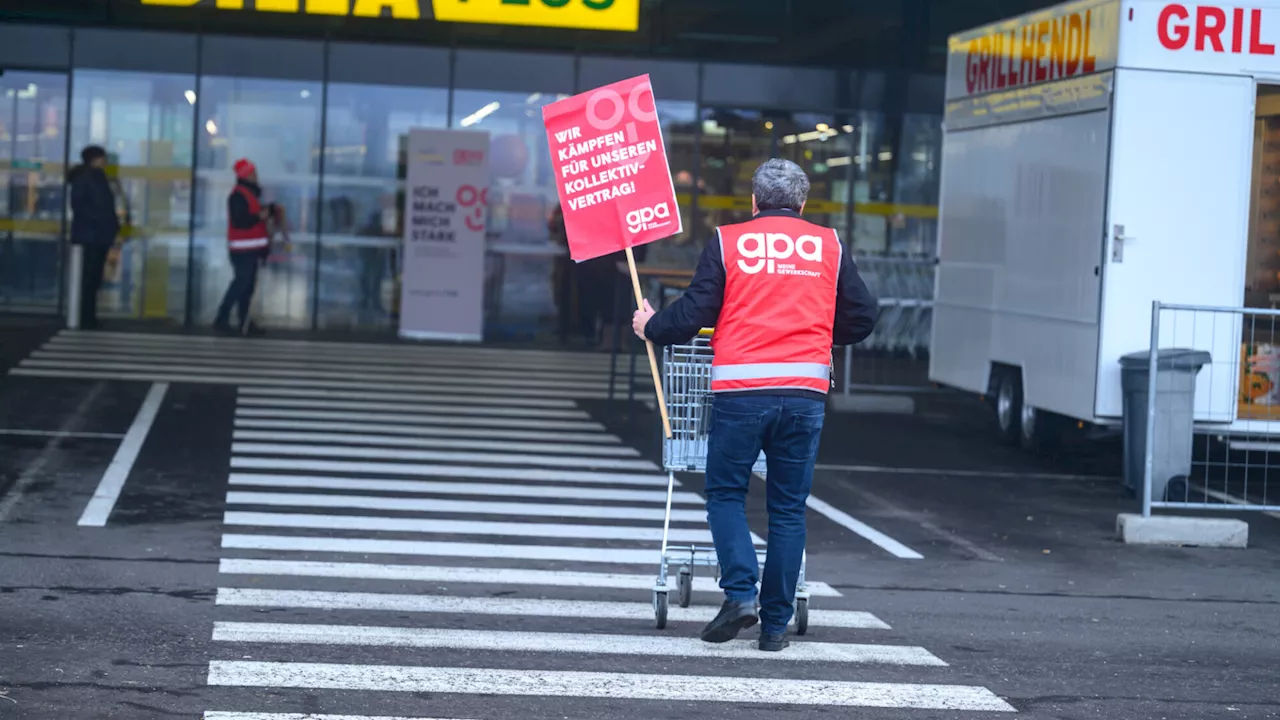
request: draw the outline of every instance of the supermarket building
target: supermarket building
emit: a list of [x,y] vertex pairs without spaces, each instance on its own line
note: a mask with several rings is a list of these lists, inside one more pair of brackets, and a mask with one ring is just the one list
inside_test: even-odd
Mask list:
[[65,173],[85,145],[100,144],[110,152],[129,240],[110,266],[100,305],[104,316],[158,329],[208,326],[228,278],[225,203],[238,157],[252,158],[271,197],[285,207],[295,228],[289,261],[267,268],[261,310],[270,327],[385,335],[395,331],[407,131],[411,128],[466,128],[490,132],[489,223],[485,275],[485,337],[524,340],[554,337],[557,313],[552,270],[563,250],[550,239],[546,222],[557,201],[539,109],[556,98],[629,76],[651,74],[686,233],[654,246],[644,262],[655,267],[690,268],[713,226],[748,217],[751,172],[762,159],[779,155],[799,162],[814,179],[808,216],[838,229],[861,254],[934,254],[946,36],[956,29],[1025,9],[1025,2],[990,8],[990,18],[957,13],[938,0],[909,0],[888,8],[860,8],[851,3],[749,0],[114,0],[19,0],[0,12],[0,313],[64,314],[67,302]]

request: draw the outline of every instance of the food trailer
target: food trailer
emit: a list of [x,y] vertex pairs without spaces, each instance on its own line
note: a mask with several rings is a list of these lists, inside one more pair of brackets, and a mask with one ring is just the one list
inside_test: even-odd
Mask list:
[[[929,377],[935,382],[985,395],[995,408],[1001,437],[1033,447],[1045,443],[1068,421],[1115,426],[1123,416],[1119,357],[1150,346],[1153,301],[1196,306],[1276,308],[1280,296],[1280,0],[1259,0],[1247,5],[1201,5],[1157,0],[1080,0],[954,35],[949,40],[937,277]],[[1202,372],[1197,381],[1196,423],[1229,432],[1280,433],[1280,415],[1253,412],[1250,392],[1241,393],[1243,372]],[[1195,343],[1238,368],[1245,337],[1216,331]]]

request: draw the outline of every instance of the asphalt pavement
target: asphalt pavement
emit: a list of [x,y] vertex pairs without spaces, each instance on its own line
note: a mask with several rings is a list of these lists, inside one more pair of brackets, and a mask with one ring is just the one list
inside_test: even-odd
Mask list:
[[[0,556],[0,718],[208,718],[212,720],[739,718],[1259,718],[1280,717],[1280,519],[1252,515],[1249,550],[1125,547],[1114,540],[1115,515],[1136,506],[1120,484],[1117,442],[1075,440],[1054,456],[1036,457],[994,445],[985,409],[975,400],[943,393],[923,397],[914,416],[829,414],[811,506],[808,564],[810,627],[784,654],[759,654],[750,640],[711,649],[695,637],[718,603],[713,577],[697,567],[690,608],[680,608],[672,593],[667,628],[656,629],[652,599],[666,487],[656,418],[638,404],[629,419],[607,399],[607,356],[571,353],[108,333],[60,333],[35,325],[0,332]],[[680,473],[673,498],[673,542],[706,543],[699,476]],[[105,526],[82,525],[86,507],[110,498]],[[767,535],[762,493],[748,507],[753,531]],[[140,438],[138,418],[151,403],[154,416]],[[123,479],[114,496],[103,478]]]

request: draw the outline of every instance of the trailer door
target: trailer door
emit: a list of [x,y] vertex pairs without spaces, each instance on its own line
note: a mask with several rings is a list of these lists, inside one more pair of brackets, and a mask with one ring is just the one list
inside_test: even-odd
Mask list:
[[[1247,238],[1255,89],[1250,77],[1119,69],[1113,99],[1112,140],[1105,249],[1096,412],[1099,417],[1120,417],[1122,400],[1118,359],[1125,353],[1146,350],[1150,343],[1152,302],[1239,307],[1242,299]],[[1230,420],[1234,415],[1236,380],[1225,365],[1201,373],[1197,390],[1198,419]],[[1239,349],[1239,335],[1205,327],[1193,331],[1200,349],[1211,351],[1216,362],[1230,362]],[[1190,334],[1179,332],[1179,345],[1189,345]],[[1211,397],[1214,405],[1210,412],[1205,404]]]

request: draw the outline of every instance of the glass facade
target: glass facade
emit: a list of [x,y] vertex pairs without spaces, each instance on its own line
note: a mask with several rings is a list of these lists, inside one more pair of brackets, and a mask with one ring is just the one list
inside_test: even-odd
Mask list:
[[[407,133],[413,128],[453,128],[488,132],[491,149],[485,300],[487,338],[541,340],[561,331],[565,253],[548,228],[558,200],[540,112],[545,105],[577,91],[646,72],[652,77],[685,233],[647,248],[642,263],[655,268],[690,270],[715,226],[749,218],[751,173],[764,158],[785,156],[804,167],[813,181],[807,217],[837,229],[858,253],[929,255],[935,244],[942,111],[940,92],[889,93],[884,78],[841,71],[571,55],[92,29],[41,29],[68,38],[64,60],[44,42],[34,71],[11,70],[22,62],[0,53],[0,179],[6,190],[0,197],[0,308],[57,312],[61,305],[66,157],[93,143],[108,149],[127,231],[109,272],[100,303],[105,315],[198,327],[211,324],[232,274],[226,250],[227,199],[235,181],[232,165],[242,156],[256,163],[266,199],[285,209],[292,243],[271,257],[261,277],[254,313],[270,328],[391,333],[397,328]],[[23,27],[0,25],[0,46]],[[599,294],[575,302],[601,303]]]
[[0,79],[0,310],[53,313],[59,310],[59,284],[62,254],[60,240],[63,234],[64,179],[66,171],[66,133],[68,77],[64,74],[39,72],[6,72]]
[[126,240],[108,268],[98,306],[104,317],[167,319],[181,323],[185,317],[193,158],[194,100],[195,77],[191,75],[87,70],[77,70],[73,75],[70,137],[73,157],[78,161],[78,149],[92,144],[106,148],[116,178],[117,200],[124,217]]

